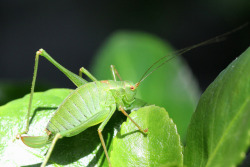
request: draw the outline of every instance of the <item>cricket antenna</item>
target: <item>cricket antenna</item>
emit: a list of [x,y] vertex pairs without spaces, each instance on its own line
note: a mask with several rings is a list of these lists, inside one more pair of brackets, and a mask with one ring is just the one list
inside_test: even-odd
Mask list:
[[[161,67],[169,61],[178,56],[198,47],[203,46],[214,43],[220,42],[226,39],[226,35],[227,36],[233,33],[242,29],[248,25],[248,23],[246,23],[232,30],[225,33],[212,38],[202,42],[189,47],[184,48],[167,55],[162,57],[153,63],[145,72],[142,76],[140,80],[136,84],[135,86],[138,87],[143,80],[144,80],[155,71]],[[168,59],[164,61],[165,57],[166,58],[169,57]],[[151,69],[155,66],[157,66],[153,69]],[[170,57],[169,56],[169,55],[174,55]],[[155,65],[159,64],[158,65],[158,66]]]

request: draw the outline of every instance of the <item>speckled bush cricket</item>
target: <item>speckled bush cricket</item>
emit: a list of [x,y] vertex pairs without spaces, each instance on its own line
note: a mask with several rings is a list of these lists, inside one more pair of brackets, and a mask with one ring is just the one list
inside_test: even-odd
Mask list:
[[[141,133],[147,134],[148,129],[144,129],[137,124],[125,111],[129,108],[133,108],[133,104],[135,100],[136,91],[142,81],[150,75],[156,70],[175,57],[195,48],[212,43],[218,42],[224,39],[225,36],[240,29],[246,25],[243,26],[198,44],[182,49],[175,53],[173,57],[165,56],[157,60],[152,66],[148,68],[139,81],[135,84],[129,81],[122,81],[117,71],[114,66],[110,65],[114,80],[107,80],[99,81],[83,67],[79,70],[79,76],[71,72],[63,67],[47,54],[45,50],[41,49],[36,53],[35,60],[34,72],[31,90],[26,123],[26,130],[16,136],[21,139],[25,145],[36,148],[41,147],[51,142],[51,145],[41,166],[44,167],[47,163],[58,139],[65,137],[70,137],[78,134],[90,127],[101,123],[98,129],[98,133],[107,159],[110,167],[111,164],[102,134],[102,131],[113,114],[117,109],[123,113],[126,116],[137,126]],[[49,121],[46,128],[47,135],[43,136],[24,136],[21,134],[26,134],[29,129],[29,124],[30,114],[38,67],[39,56],[43,56],[65,74],[77,87],[63,102]],[[93,82],[88,82],[82,78],[82,74],[84,74],[90,78]],[[117,81],[116,76],[117,76],[121,81]]]

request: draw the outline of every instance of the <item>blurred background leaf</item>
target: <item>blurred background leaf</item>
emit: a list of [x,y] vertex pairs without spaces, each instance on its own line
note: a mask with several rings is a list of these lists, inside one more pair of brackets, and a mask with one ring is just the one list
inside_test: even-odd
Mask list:
[[[26,94],[30,93],[31,87],[31,81],[27,82],[28,81],[18,81],[4,80],[0,80],[0,106],[12,100],[23,97]],[[50,88],[51,85],[48,83],[42,82],[38,82],[36,85],[36,91],[44,91]]]
[[[155,36],[143,32],[123,31],[119,31],[110,36],[97,54],[91,67],[92,73],[100,80],[112,79],[112,75],[110,69],[110,64],[114,64],[123,79],[132,81],[135,83],[139,81],[143,74],[155,61],[164,56],[169,55],[169,57],[174,56],[170,54],[174,51],[168,43]],[[182,141],[185,141],[185,138],[187,127],[190,121],[191,116],[196,106],[200,93],[200,91],[195,79],[185,62],[179,56],[166,64],[143,81],[138,89],[137,97],[142,99],[151,104],[164,107],[176,124]]]

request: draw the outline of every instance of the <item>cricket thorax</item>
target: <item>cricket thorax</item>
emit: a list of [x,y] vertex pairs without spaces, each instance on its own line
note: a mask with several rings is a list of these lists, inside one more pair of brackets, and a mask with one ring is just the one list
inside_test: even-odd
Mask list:
[[109,80],[108,80],[101,81],[101,82],[108,85],[110,90],[112,93],[117,102],[123,103],[125,106],[129,106],[134,102],[136,94],[135,84],[133,82],[129,81],[117,81]]

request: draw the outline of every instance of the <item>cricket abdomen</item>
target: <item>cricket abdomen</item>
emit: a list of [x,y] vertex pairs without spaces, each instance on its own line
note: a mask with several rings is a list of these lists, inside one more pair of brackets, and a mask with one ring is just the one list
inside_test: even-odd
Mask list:
[[[116,103],[109,89],[108,85],[98,81],[96,82],[91,82],[84,85],[78,88],[71,93],[58,108],[54,115],[49,122],[46,129],[53,133],[65,132],[70,130],[77,129],[82,125],[87,123],[91,120],[98,115],[97,119],[96,119],[87,125],[92,126],[101,122],[104,120],[108,110],[111,108],[108,108]],[[81,133],[79,132],[76,131],[76,133]],[[69,134],[72,135],[77,135],[75,134]],[[103,112],[101,114],[98,112]]]

